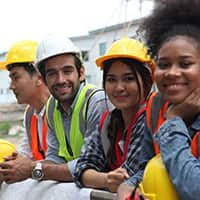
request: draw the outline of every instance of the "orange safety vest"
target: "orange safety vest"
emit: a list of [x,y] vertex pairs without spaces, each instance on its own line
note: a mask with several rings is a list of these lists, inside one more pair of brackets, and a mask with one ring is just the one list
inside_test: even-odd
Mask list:
[[[119,146],[119,141],[121,140],[122,136],[122,130],[120,130],[118,131],[116,139],[115,144],[116,159],[116,163],[112,163],[111,168],[113,170],[120,167],[125,160],[128,152],[128,148],[130,141],[131,136],[133,127],[135,124],[135,123],[137,120],[146,109],[146,104],[144,104],[141,108],[136,114],[133,118],[128,128],[124,144],[123,149],[124,147],[124,151],[123,155]],[[105,111],[100,120],[100,124],[99,128],[101,136],[102,145],[103,145],[104,154],[107,155],[107,154],[110,144],[108,137],[108,133],[107,128],[110,121],[111,114],[107,111]]]
[[[149,98],[148,103],[147,101],[146,118],[147,127],[152,135],[157,133],[157,132],[159,128],[166,119],[164,118],[164,114],[166,113],[168,106],[168,102],[162,98],[161,94],[159,93],[153,92]],[[192,154],[197,158],[200,152],[200,133],[198,130],[194,135],[192,139],[191,146]],[[153,140],[154,149],[156,154],[158,154],[160,151],[158,144]]]
[[25,123],[26,130],[31,148],[34,160],[41,160],[45,158],[46,154],[47,147],[46,138],[47,130],[46,117],[44,112],[43,120],[42,137],[42,144],[40,144],[39,139],[38,131],[37,126],[37,119],[35,115],[34,114],[34,109],[29,106],[26,110],[25,114],[26,124]]

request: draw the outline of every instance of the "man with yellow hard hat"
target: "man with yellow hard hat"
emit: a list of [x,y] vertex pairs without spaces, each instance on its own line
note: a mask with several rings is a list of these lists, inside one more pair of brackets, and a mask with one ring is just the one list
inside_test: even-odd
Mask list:
[[36,54],[36,51],[38,44],[36,41],[28,40],[24,40],[15,43],[9,50],[6,56],[5,66],[9,72],[10,80],[11,78],[10,88],[14,93],[19,104],[28,104],[25,112],[24,123],[25,128],[26,132],[22,143],[20,147],[19,152],[14,151],[11,156],[4,157],[4,161],[0,164],[0,174],[1,180],[7,183],[12,183],[23,180],[29,177],[31,170],[31,166],[32,160],[41,160],[45,158],[47,146],[46,141],[46,137],[47,129],[45,115],[45,104],[50,94],[48,89],[45,85],[39,73],[35,69],[33,65]]

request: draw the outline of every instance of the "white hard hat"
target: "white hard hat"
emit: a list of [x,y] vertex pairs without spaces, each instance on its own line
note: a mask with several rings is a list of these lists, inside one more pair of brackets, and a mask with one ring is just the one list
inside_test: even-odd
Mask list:
[[35,63],[36,68],[38,68],[41,62],[51,57],[62,54],[67,53],[73,53],[77,55],[79,55],[80,61],[81,59],[80,52],[79,48],[75,46],[69,38],[63,36],[53,35],[47,35],[39,44],[37,50],[36,56]]

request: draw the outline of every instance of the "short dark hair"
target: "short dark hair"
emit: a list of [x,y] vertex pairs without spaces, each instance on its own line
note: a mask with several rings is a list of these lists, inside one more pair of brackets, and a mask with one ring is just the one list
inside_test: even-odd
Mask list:
[[17,67],[23,67],[25,71],[27,71],[31,77],[38,72],[36,70],[33,63],[26,62],[28,63],[16,63],[10,64],[6,66],[8,71],[10,71],[12,68]]

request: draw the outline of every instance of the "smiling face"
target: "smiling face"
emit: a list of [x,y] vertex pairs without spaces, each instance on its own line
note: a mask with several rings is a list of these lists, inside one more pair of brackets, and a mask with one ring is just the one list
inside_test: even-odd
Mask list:
[[200,87],[200,50],[196,40],[186,36],[176,36],[165,42],[164,42],[159,50],[158,54],[157,67],[155,73],[155,78],[159,90],[162,94],[164,98],[173,104],[181,103],[195,88]]
[[84,80],[84,69],[85,68],[81,67],[80,72],[80,76],[79,76],[75,63],[74,56],[70,54],[63,54],[48,59],[45,63],[45,80],[48,87],[52,95],[59,101],[60,101],[61,105],[65,106],[69,106],[72,102],[79,88],[80,84],[81,81]]
[[[140,98],[139,88],[134,74],[129,65],[126,64],[120,61],[116,60],[111,64],[110,69],[109,69],[105,78],[105,89],[108,96],[113,105],[118,109],[125,113],[125,112],[130,113],[131,110],[137,110],[141,100],[143,97]],[[138,76],[139,81],[141,85],[141,90],[143,87],[141,78],[139,74],[137,74]],[[143,94],[143,91],[141,91],[141,94]]]

